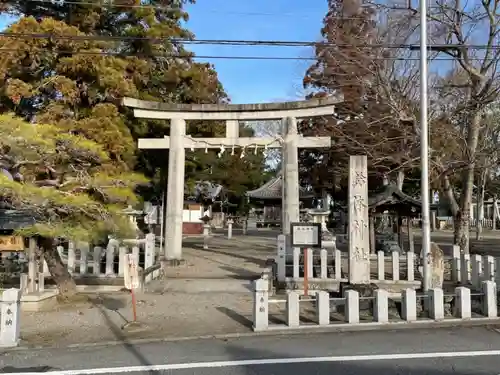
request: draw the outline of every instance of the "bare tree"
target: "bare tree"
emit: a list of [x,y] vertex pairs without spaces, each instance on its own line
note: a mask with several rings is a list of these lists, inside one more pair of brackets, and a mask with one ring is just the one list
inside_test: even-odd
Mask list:
[[[248,125],[254,129],[256,136],[263,137],[271,137],[271,138],[280,136],[282,133],[282,125],[281,121],[277,120],[271,121],[257,121],[249,122]],[[281,149],[268,149],[264,151],[266,159],[266,164],[272,168],[279,168],[281,161]]]
[[480,157],[484,110],[495,101],[500,91],[499,71],[498,67],[500,52],[498,45],[500,29],[499,0],[483,0],[475,2],[473,6],[469,3],[462,4],[459,0],[436,0],[428,15],[434,45],[441,43],[442,47],[436,48],[440,53],[452,58],[455,62],[454,74],[461,82],[452,84],[456,97],[462,99],[455,104],[449,120],[459,138],[461,170],[461,192],[458,202],[450,186],[449,174],[444,168],[442,172],[444,189],[448,194],[455,220],[454,242],[459,245],[463,252],[469,252],[469,242],[470,211],[471,207],[475,173]]
[[[413,169],[419,160],[417,110],[418,88],[418,63],[415,53],[407,48],[396,48],[414,41],[417,22],[411,12],[392,9],[387,6],[363,5],[355,1],[331,0],[322,31],[324,42],[317,43],[316,52],[317,61],[307,72],[304,83],[314,97],[343,93],[344,102],[338,109],[335,118],[312,123],[307,121],[302,127],[304,132],[333,136],[333,147],[329,152],[320,154],[309,152],[302,157],[310,163],[305,167],[310,175],[312,169],[320,169],[319,176],[332,173],[332,168],[340,173],[344,173],[348,154],[367,154],[371,170],[382,176],[397,175],[396,181],[401,188],[404,178],[404,171]],[[331,164],[329,169],[325,164]],[[319,180],[329,178],[325,176]]]

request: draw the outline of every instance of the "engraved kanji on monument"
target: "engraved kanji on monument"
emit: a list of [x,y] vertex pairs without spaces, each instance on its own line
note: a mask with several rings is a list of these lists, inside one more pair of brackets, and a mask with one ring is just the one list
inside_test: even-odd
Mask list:
[[367,156],[350,156],[349,161],[349,193],[348,197],[349,241],[349,257],[348,268],[349,282],[352,284],[369,284],[370,280],[369,237],[368,187],[367,172]]

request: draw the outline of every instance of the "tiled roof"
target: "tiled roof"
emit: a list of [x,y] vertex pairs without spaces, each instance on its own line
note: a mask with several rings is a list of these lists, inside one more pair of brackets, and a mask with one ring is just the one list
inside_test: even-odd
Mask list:
[[[256,199],[281,199],[282,197],[283,178],[280,173],[278,176],[272,179],[265,184],[255,190],[249,191],[246,194],[248,197]],[[301,199],[311,198],[315,196],[312,192],[308,191],[304,188],[300,187],[299,190],[299,194]]]
[[3,208],[0,212],[0,230],[14,230],[30,226],[35,224],[36,222],[35,218],[30,214],[24,211],[10,210],[3,210]]

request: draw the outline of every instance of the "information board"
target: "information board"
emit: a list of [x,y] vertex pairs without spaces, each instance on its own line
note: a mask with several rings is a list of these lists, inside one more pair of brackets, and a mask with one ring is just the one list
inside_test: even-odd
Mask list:
[[306,223],[300,222],[298,223],[290,223],[291,229],[290,231],[291,235],[291,247],[312,248],[321,248],[321,223]]

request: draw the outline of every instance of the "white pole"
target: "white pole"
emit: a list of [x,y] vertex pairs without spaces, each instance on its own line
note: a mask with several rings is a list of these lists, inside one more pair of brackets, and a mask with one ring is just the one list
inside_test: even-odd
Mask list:
[[426,0],[420,0],[420,77],[421,91],[420,95],[421,131],[421,192],[422,214],[422,242],[423,262],[423,289],[425,293],[429,290],[430,280],[430,244],[431,240],[430,231],[429,185],[429,165],[428,126],[428,110],[427,106],[428,102],[427,71],[427,5]]

